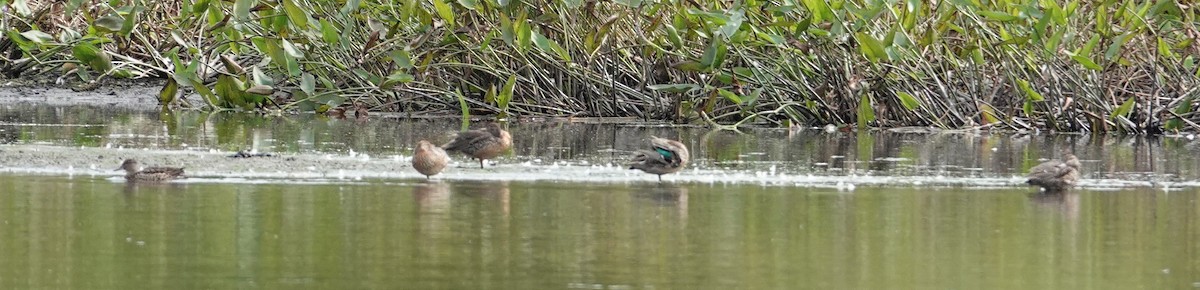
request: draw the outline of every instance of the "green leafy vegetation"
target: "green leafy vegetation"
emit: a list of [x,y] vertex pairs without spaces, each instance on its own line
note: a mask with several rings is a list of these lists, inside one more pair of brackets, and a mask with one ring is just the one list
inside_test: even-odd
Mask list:
[[1164,130],[1196,130],[1200,47],[1200,6],[1172,0],[1142,1],[887,1],[698,1],[468,0],[328,1],[304,0],[82,1],[0,1],[6,8],[0,45],[0,71],[8,78],[43,74],[60,75],[86,89],[100,85],[105,78],[167,78],[160,100],[179,102],[175,92],[193,92],[208,109],[321,111],[360,103],[375,110],[415,113],[497,116],[632,116],[729,128],[744,125],[855,124],[859,127],[931,126],[947,128],[986,127],[1083,131],[1158,132]]

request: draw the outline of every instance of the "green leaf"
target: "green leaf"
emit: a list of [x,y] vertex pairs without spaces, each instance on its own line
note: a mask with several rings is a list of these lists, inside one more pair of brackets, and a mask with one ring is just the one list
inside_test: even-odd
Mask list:
[[81,42],[72,47],[73,56],[75,59],[89,66],[94,71],[101,73],[107,73],[112,67],[112,63],[111,58],[108,53],[90,42]]
[[283,50],[288,56],[300,59],[304,59],[304,53],[290,42],[286,39],[282,39],[282,46]]
[[315,77],[310,73],[303,73],[301,79],[300,87],[302,91],[311,95],[315,94]]
[[101,31],[105,33],[110,33],[114,32],[121,31],[125,23],[125,19],[116,13],[111,13],[97,19],[93,22],[94,27],[96,27],[98,31]]
[[305,11],[295,3],[295,0],[282,0],[284,11],[292,25],[299,28],[304,29],[308,29],[308,13]]
[[531,45],[532,38],[530,24],[526,22],[526,17],[524,12],[513,22],[516,34],[516,42],[517,50],[521,53],[528,51]]
[[[1192,96],[1185,99],[1174,109],[1173,113],[1180,115],[1186,114],[1192,111],[1192,103],[1195,95]],[[1165,124],[1165,128],[1171,130],[1178,130],[1184,128],[1184,123],[1178,118],[1173,117]]]
[[123,17],[124,23],[123,21],[122,28],[118,32],[121,36],[128,37],[131,33],[134,27],[139,14],[145,10],[145,9],[140,3],[133,6],[127,6],[121,9],[123,10],[127,10],[127,15]]
[[1175,58],[1175,56],[1171,49],[1170,45],[1166,41],[1160,37],[1156,37],[1157,39],[1157,51],[1160,56],[1168,58]]
[[213,91],[223,101],[219,104],[224,107],[239,106],[247,109],[251,108],[250,104],[245,100],[244,95],[243,83],[232,76],[226,75],[219,75]]
[[321,25],[322,39],[323,41],[331,44],[338,43],[340,39],[338,29],[330,22],[323,18],[319,20],[320,27]]
[[633,8],[637,8],[642,5],[642,0],[616,0],[615,2],[618,4],[623,5],[627,7]]
[[166,83],[159,93],[159,98],[160,104],[165,105],[170,103],[174,101],[178,92],[178,83],[172,78],[168,78]]
[[499,13],[502,14],[498,17],[500,21],[501,38],[506,44],[511,46],[515,45],[516,35],[516,28],[512,20],[511,20],[503,13]]
[[706,50],[700,62],[707,70],[715,69],[719,69],[724,60],[727,49],[725,42],[722,37],[714,37],[710,45]]
[[455,23],[453,8],[442,0],[432,0],[434,6],[436,10],[439,17],[446,21],[449,27],[453,27]]
[[907,109],[911,111],[915,110],[920,107],[920,103],[918,99],[914,96],[908,93],[904,92],[896,92],[897,96],[900,100],[902,105]]
[[1017,79],[1017,83],[1020,88],[1026,95],[1028,100],[1035,101],[1039,102],[1044,100],[1043,96],[1039,93],[1037,91],[1033,90],[1028,81],[1021,79]]
[[834,13],[830,8],[827,2],[823,0],[801,0],[805,7],[812,15],[813,23],[820,23],[830,19],[834,17]]
[[718,89],[718,93],[719,95],[736,104],[741,104],[743,101],[741,97],[734,93],[730,91],[723,89]]
[[18,14],[23,17],[27,17],[32,16],[32,11],[29,7],[26,0],[14,0],[11,5]]
[[355,11],[360,7],[361,1],[362,0],[348,0],[350,1],[346,1],[345,5],[339,11],[342,15],[349,14]]
[[573,9],[578,8],[583,5],[583,1],[581,0],[563,0],[564,4],[566,4],[567,8]]
[[250,11],[253,7],[257,5],[258,0],[236,0],[234,8],[234,15],[236,19],[241,20],[248,20]]
[[662,25],[662,30],[667,30],[667,41],[671,41],[672,50],[676,50],[682,48],[683,48],[683,38],[679,36],[679,31],[672,25]]
[[410,54],[406,50],[402,49],[395,49],[391,54],[392,61],[399,67],[405,69],[413,67]]
[[196,79],[192,79],[190,82],[192,86],[196,91],[206,102],[210,108],[216,108],[221,107],[217,104],[220,100],[212,90],[203,84],[200,80]]
[[470,10],[476,10],[479,5],[479,4],[477,0],[458,0],[458,3],[464,7]]
[[383,89],[388,89],[392,87],[397,84],[407,83],[411,82],[415,80],[414,76],[403,72],[397,71],[388,76],[379,87]]
[[552,40],[547,38],[541,34],[537,32],[532,32],[531,36],[535,44],[543,51],[547,53],[552,53],[557,55],[561,59],[565,61],[571,61],[571,58],[568,52],[564,49],[556,42]]
[[870,96],[866,94],[862,94],[860,98],[860,103],[858,107],[858,111],[857,118],[859,128],[865,128],[869,122],[875,121],[875,116],[873,108],[871,102]]
[[740,10],[733,10],[731,14],[728,16],[728,20],[719,29],[722,36],[728,38],[733,36],[740,28],[743,22],[744,18],[744,11]]
[[254,84],[267,85],[274,85],[274,80],[268,76],[261,70],[259,66],[256,65],[252,67],[252,76]]
[[511,75],[507,80],[499,93],[496,98],[497,106],[501,109],[501,113],[507,115],[507,109],[510,102],[513,98],[514,91],[517,80],[516,75]]
[[1032,117],[1034,114],[1034,105],[1032,101],[1028,99],[1023,102],[1023,106],[1022,109],[1026,116]]
[[40,44],[45,44],[54,42],[54,37],[51,35],[46,33],[39,30],[28,30],[30,31],[21,32],[20,35],[29,40],[35,43]]
[[987,104],[980,104],[979,107],[984,124],[991,124],[999,122],[999,121],[995,114],[995,109],[991,106]]
[[646,87],[652,90],[674,93],[683,93],[698,89],[701,87],[699,85],[691,84],[660,84],[656,85],[650,85]]
[[979,11],[977,13],[991,21],[1003,22],[1007,22],[1012,21],[1019,19],[1019,17],[1010,14],[1006,12],[994,11]]
[[705,70],[706,66],[698,62],[694,61],[682,61],[672,65],[673,68],[684,71],[696,72],[700,72]]
[[191,8],[192,8],[192,14],[197,15],[202,15],[206,13],[207,12],[210,1],[211,0],[196,0],[193,4]]
[[1090,58],[1080,55],[1072,54],[1074,55],[1070,55],[1071,59],[1082,65],[1086,68],[1097,71],[1102,70],[1102,67],[1094,62]]
[[1132,33],[1124,33],[1124,34],[1117,36],[1109,46],[1105,53],[1105,59],[1114,60],[1114,58],[1124,45],[1129,41],[1130,41],[1133,35]]
[[1118,116],[1127,116],[1132,110],[1134,106],[1135,102],[1135,97],[1131,96],[1115,110],[1110,114],[1110,119],[1114,119]]
[[469,124],[469,120],[470,112],[468,103],[466,100],[466,98],[460,91],[456,90],[455,95],[459,101],[462,118],[462,129],[465,130]]
[[1100,39],[1099,35],[1095,35],[1085,44],[1086,45],[1075,52],[1076,55],[1080,55],[1086,57],[1090,57],[1095,46],[1099,43]]
[[878,63],[881,58],[886,58],[887,56],[883,46],[878,40],[866,33],[862,32],[855,33],[855,40],[858,41],[860,50],[872,63]]

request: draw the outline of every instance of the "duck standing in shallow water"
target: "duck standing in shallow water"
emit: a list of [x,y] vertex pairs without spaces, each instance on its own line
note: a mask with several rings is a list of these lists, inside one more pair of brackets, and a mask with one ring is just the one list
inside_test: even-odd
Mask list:
[[184,178],[184,168],[164,167],[152,167],[141,169],[138,162],[133,159],[126,159],[119,168],[113,171],[126,170],[125,179],[130,182],[158,182]]
[[493,159],[509,149],[512,145],[512,139],[510,134],[501,128],[499,124],[495,123],[488,123],[482,128],[461,132],[457,136],[454,140],[447,144],[441,147],[446,151],[458,151],[479,160],[482,169],[484,166],[484,160],[489,159]]
[[1064,161],[1056,160],[1051,160],[1040,164],[1030,169],[1026,183],[1032,185],[1042,187],[1047,192],[1061,192],[1068,189],[1076,184],[1079,180],[1081,175],[1080,170],[1081,165],[1079,159],[1074,155],[1069,153],[1064,155]]
[[651,140],[652,150],[642,150],[637,153],[632,161],[629,165],[629,169],[637,169],[649,173],[658,175],[659,181],[661,182],[663,174],[676,173],[686,166],[690,159],[690,155],[686,146],[680,142],[672,140],[651,136]]
[[412,163],[412,167],[429,179],[433,175],[439,174],[447,165],[450,159],[446,152],[442,149],[425,140],[420,140],[415,148]]

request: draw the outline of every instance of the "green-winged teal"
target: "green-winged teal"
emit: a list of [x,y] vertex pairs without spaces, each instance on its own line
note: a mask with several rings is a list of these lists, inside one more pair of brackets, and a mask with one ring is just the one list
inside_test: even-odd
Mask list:
[[662,179],[662,175],[677,172],[684,168],[689,161],[690,157],[689,151],[685,145],[677,141],[651,136],[650,142],[653,150],[640,150],[629,165],[629,169],[637,169],[649,173],[658,175],[660,182]]
[[1069,153],[1064,155],[1064,161],[1056,160],[1051,160],[1040,164],[1030,169],[1026,183],[1044,188],[1048,192],[1060,192],[1073,186],[1080,180],[1080,169],[1081,165],[1079,159],[1074,155]]
[[125,180],[132,182],[158,182],[176,179],[185,178],[183,168],[165,167],[152,167],[141,169],[138,162],[133,159],[126,159],[115,171],[126,170]]
[[458,133],[457,137],[453,141],[441,147],[447,151],[458,151],[479,160],[482,169],[484,166],[484,160],[488,159],[492,159],[500,155],[512,146],[512,139],[510,134],[506,131],[502,129],[498,123],[488,123],[482,128],[475,129]]
[[447,165],[450,160],[446,152],[442,149],[425,140],[420,140],[415,148],[412,163],[413,168],[422,174],[429,178],[433,175],[439,174]]

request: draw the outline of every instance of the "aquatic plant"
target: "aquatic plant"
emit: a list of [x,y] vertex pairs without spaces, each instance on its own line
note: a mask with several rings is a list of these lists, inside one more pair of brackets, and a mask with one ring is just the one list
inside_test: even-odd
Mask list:
[[178,90],[190,88],[212,109],[278,109],[322,112],[358,101],[375,110],[415,113],[512,116],[633,116],[731,128],[744,125],[856,124],[860,127],[932,126],[945,128],[992,127],[1070,131],[1158,132],[1164,130],[1200,130],[1196,96],[1200,94],[1198,5],[1169,1],[1054,1],[1036,0],[974,1],[691,1],[476,0],[322,1],[313,0],[53,1],[0,0],[6,38],[0,41],[0,70],[9,77],[63,71],[84,81],[84,89],[107,77],[165,77],[162,102],[173,102]]

